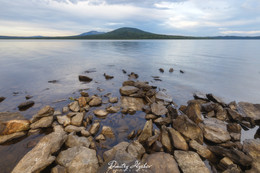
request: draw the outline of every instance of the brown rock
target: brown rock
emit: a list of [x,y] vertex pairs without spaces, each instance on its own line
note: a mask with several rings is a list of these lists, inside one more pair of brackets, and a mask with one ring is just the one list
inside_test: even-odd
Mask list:
[[110,97],[109,100],[110,103],[117,103],[118,101],[118,97]]
[[143,107],[145,104],[144,105],[144,100],[142,98],[138,98],[128,97],[122,96],[120,100],[121,102],[121,107],[124,109],[130,109],[130,108],[136,111],[141,111]]
[[166,107],[160,102],[158,103],[154,103],[151,105],[151,109],[152,113],[158,116],[165,115],[168,111]]
[[102,98],[98,97],[93,97],[91,101],[89,103],[90,106],[98,106],[102,104]]
[[98,122],[95,123],[91,125],[93,126],[91,126],[89,131],[91,135],[95,135],[98,131],[100,127],[100,123]]
[[107,126],[103,126],[102,129],[101,133],[105,136],[109,138],[114,138],[115,136],[113,131],[111,127]]
[[182,135],[177,131],[172,128],[168,128],[170,127],[166,128],[168,129],[169,135],[171,139],[172,143],[173,141],[173,146],[178,149],[187,151],[189,149],[188,145]]
[[142,132],[138,138],[138,141],[141,143],[145,142],[148,138],[152,136],[153,126],[152,120],[150,120],[146,122]]
[[6,99],[5,97],[0,97],[0,103]]
[[19,110],[25,110],[33,106],[35,103],[34,101],[26,101],[28,102],[24,102],[18,105]]
[[212,162],[216,162],[217,159],[216,158],[214,154],[205,146],[200,144],[196,141],[195,140],[191,140],[189,144],[189,146],[193,149],[202,157],[206,159],[207,159]]
[[26,135],[26,132],[22,131],[20,132],[18,132],[7,135],[0,136],[0,144],[10,141],[14,139],[16,139]]
[[198,124],[203,121],[201,113],[201,107],[199,103],[195,100],[191,101],[189,101],[188,105],[185,111],[186,115],[193,121],[197,124]]
[[131,86],[124,86],[120,88],[120,91],[121,95],[129,96],[130,95],[136,93],[139,89],[137,87]]
[[80,75],[79,76],[78,75],[79,81],[84,82],[91,82],[93,79],[87,76]]
[[252,157],[253,161],[252,164],[252,168],[247,172],[252,172],[252,173],[256,172],[260,172],[260,139],[247,139],[243,141],[243,151],[247,154]]
[[246,102],[239,102],[238,104],[238,108],[241,112],[243,116],[243,117],[250,118],[255,121],[259,121],[260,119],[260,104],[254,104]]
[[53,121],[53,116],[49,116],[47,117],[43,117],[39,120],[31,124],[30,127],[32,129],[42,128],[46,128],[51,126]]
[[105,118],[108,114],[109,113],[105,110],[99,109],[94,110],[93,112],[97,117],[101,118]]
[[81,126],[84,116],[84,113],[77,113],[76,115],[71,118],[71,124],[77,126]]
[[30,126],[30,122],[27,120],[11,120],[4,122],[0,122],[0,135],[7,135],[18,132],[29,130]]
[[80,110],[79,104],[78,101],[75,101],[69,104],[69,109],[74,112],[79,112]]
[[78,102],[80,107],[85,107],[87,103],[86,99],[84,98],[86,97],[80,97],[79,99],[78,97]]
[[167,152],[172,152],[172,148],[173,149],[171,144],[171,140],[170,139],[169,134],[166,127],[164,126],[162,126],[161,129],[161,142],[164,147],[165,147]]

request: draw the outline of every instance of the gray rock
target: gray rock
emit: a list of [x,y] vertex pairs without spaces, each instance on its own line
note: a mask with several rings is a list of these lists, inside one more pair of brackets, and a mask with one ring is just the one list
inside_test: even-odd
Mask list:
[[91,126],[89,131],[91,135],[95,135],[98,131],[100,127],[100,123],[98,122],[95,123],[91,125],[93,126]]
[[96,115],[94,116],[96,116],[100,118],[105,118],[108,114],[109,113],[105,110],[101,109],[97,109],[92,112]]
[[152,113],[158,116],[165,115],[168,111],[166,107],[160,102],[158,103],[154,103],[151,105],[151,109]]
[[25,110],[33,106],[35,103],[34,101],[26,101],[28,102],[24,102],[18,105],[19,110]]
[[62,127],[58,126],[54,128],[54,132],[51,133],[43,137],[34,148],[25,155],[18,163],[13,170],[12,173],[19,173],[24,172],[28,173],[39,172],[45,168],[49,165],[55,160],[55,156],[51,155],[54,153],[58,151],[63,144],[67,137],[67,136]]
[[150,120],[146,122],[142,132],[138,138],[138,141],[141,143],[145,142],[148,138],[152,136],[153,126],[152,120]]
[[231,138],[228,131],[227,132],[227,127],[225,123],[217,119],[213,118],[208,118],[204,120],[204,125],[203,130],[204,136],[206,139],[215,143],[222,143],[230,140]]
[[77,146],[83,146],[88,148],[90,145],[90,144],[89,140],[85,137],[77,137],[79,136],[75,135],[75,132],[69,134],[67,139],[65,143],[67,147],[71,147],[70,148]]
[[80,107],[78,101],[73,101],[75,102],[70,103],[68,106],[71,111],[75,112],[79,112],[80,111]]
[[89,103],[90,106],[98,106],[102,104],[102,98],[98,97],[95,97],[95,95]]
[[178,149],[187,151],[189,149],[188,145],[182,135],[177,131],[172,128],[170,128],[168,127],[167,129],[169,133],[169,138],[170,136],[172,143],[173,141],[173,146]]
[[185,151],[175,150],[174,153],[175,159],[177,160],[178,164],[181,169],[183,173],[192,173],[196,172],[201,173],[210,173],[209,169],[207,168],[205,164],[201,159],[197,153],[190,151]]
[[146,143],[148,147],[149,146],[150,147],[154,142],[155,144],[155,140],[156,142],[159,138],[159,134],[155,134],[155,135],[148,138]]
[[53,116],[49,116],[47,117],[43,117],[37,121],[31,124],[30,127],[32,129],[42,128],[46,128],[51,126],[53,121]]
[[253,161],[252,164],[252,168],[247,172],[260,172],[260,139],[247,139],[243,141],[243,151],[247,154],[252,157]]
[[217,97],[212,94],[206,94],[207,98],[211,101],[215,103],[218,103],[223,106],[226,106],[226,102],[225,104],[221,99]]
[[180,173],[178,166],[175,160],[172,155],[171,155],[167,153],[161,152],[158,152],[151,154],[142,162],[147,163],[147,165],[151,167],[147,169],[144,170],[147,171],[150,173],[160,173],[158,172],[165,173]]
[[168,95],[162,91],[158,91],[155,95],[155,98],[158,100],[168,102],[172,102],[172,97]]
[[22,131],[20,132],[18,132],[7,135],[0,136],[0,144],[2,144],[6,142],[11,141],[11,140],[19,138],[26,135],[26,132]]
[[71,124],[77,126],[81,126],[84,116],[84,113],[77,113],[76,115],[71,118]]
[[202,144],[203,142],[203,133],[199,126],[192,121],[185,115],[181,115],[179,116],[173,120],[173,128],[180,132],[182,135],[190,139],[193,139],[197,141]]
[[121,95],[129,96],[130,95],[136,93],[139,89],[137,87],[133,86],[124,86],[120,88],[120,91]]
[[138,98],[128,97],[122,96],[120,100],[121,102],[121,107],[124,109],[130,109],[130,108],[136,111],[141,111],[143,107],[145,104],[144,105],[144,100],[142,98]]
[[64,151],[60,152],[56,160],[59,164],[65,167],[66,167],[68,173],[76,173],[74,172],[81,173],[96,173],[98,168],[98,161],[95,150],[80,146],[81,147],[76,147],[70,148]]
[[69,117],[65,116],[57,116],[57,120],[59,124],[63,125],[65,127],[71,123],[71,121]]

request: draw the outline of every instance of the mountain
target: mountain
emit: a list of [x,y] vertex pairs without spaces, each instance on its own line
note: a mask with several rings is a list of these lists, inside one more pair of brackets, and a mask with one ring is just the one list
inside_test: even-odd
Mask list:
[[79,35],[77,36],[82,36],[91,35],[95,35],[104,34],[105,32],[91,31],[87,32],[86,32]]
[[83,35],[72,37],[69,38],[88,39],[160,39],[183,38],[192,38],[194,37],[180,36],[173,36],[156,34],[140,30],[140,29],[125,27],[124,28],[120,28],[103,34],[95,35]]

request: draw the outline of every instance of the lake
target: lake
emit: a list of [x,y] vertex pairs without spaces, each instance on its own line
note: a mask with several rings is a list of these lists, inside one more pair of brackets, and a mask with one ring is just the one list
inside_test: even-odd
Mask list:
[[[92,94],[102,95],[111,92],[115,96],[120,96],[119,91],[123,81],[127,80],[128,76],[122,72],[122,68],[129,73],[134,72],[139,75],[139,80],[145,80],[165,91],[173,97],[174,102],[178,105],[184,104],[193,97],[193,92],[212,93],[221,98],[226,102],[237,101],[245,101],[255,103],[260,103],[260,48],[259,50],[260,40],[126,40],[30,40],[0,40],[0,96],[7,97],[0,105],[0,112],[9,111],[19,111],[17,107],[20,103],[26,101],[24,96],[29,95],[33,96],[31,100],[35,101],[35,105],[31,108],[25,111],[21,112],[26,118],[30,118],[34,114],[42,107],[46,105],[50,105],[59,110],[70,102],[69,97],[79,97],[81,89],[83,89]],[[142,128],[145,122],[143,113],[139,113],[139,116],[123,117],[119,114],[114,117],[103,120],[103,123],[114,127],[118,136],[123,136],[116,141],[111,142],[107,145],[112,145],[125,139],[127,133],[134,129]],[[10,171],[24,154],[31,149],[26,148],[28,142],[42,135],[31,136],[22,141],[18,141],[9,145],[0,146],[0,155],[9,153],[7,159],[2,157],[0,161],[4,167],[8,167],[6,172]],[[91,83],[80,83],[77,76],[81,74],[94,78]],[[253,132],[245,132],[241,139],[252,138],[256,130]],[[115,76],[113,80],[106,80],[103,75],[104,73]],[[159,76],[162,81],[155,81],[152,76]],[[131,125],[125,130],[123,126],[129,124],[129,120]],[[164,68],[164,73],[159,72],[158,68]],[[174,73],[169,73],[170,68],[174,69]],[[54,84],[47,81],[57,80]],[[87,69],[92,73],[84,73]],[[180,73],[181,69],[185,73]]]

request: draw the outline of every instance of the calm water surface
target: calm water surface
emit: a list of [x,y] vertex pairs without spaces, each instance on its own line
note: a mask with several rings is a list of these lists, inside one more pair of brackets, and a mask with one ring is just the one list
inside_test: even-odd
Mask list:
[[[26,111],[21,112],[25,117],[29,118],[43,106],[49,104],[59,110],[70,102],[68,97],[79,97],[79,89],[86,89],[91,94],[103,95],[110,92],[115,96],[119,96],[119,88],[124,80],[128,79],[127,75],[123,74],[121,70],[124,69],[129,73],[134,72],[140,75],[139,79],[148,81],[161,88],[166,90],[173,98],[174,102],[179,105],[184,104],[190,99],[192,99],[192,94],[197,91],[204,93],[212,93],[220,97],[227,102],[234,101],[246,101],[256,103],[260,103],[260,58],[259,40],[151,40],[117,41],[111,40],[107,41],[97,40],[0,40],[0,96],[5,96],[6,100],[0,103],[0,111],[18,111],[17,106],[24,101],[26,95],[32,95],[35,102],[34,106]],[[118,137],[117,141],[109,141],[106,145],[110,146],[116,143],[126,139],[126,135],[133,129],[142,128],[145,122],[143,113],[139,113],[132,116],[123,116],[120,114],[115,114],[102,121],[102,124],[110,125],[114,128]],[[8,159],[1,157],[0,161],[5,168],[9,166],[6,170],[6,172],[10,171],[23,155],[30,150],[26,142],[31,141],[31,138],[39,138],[43,135],[29,136],[26,140],[18,141],[11,145],[0,146],[0,153],[5,154],[9,153]],[[87,84],[78,82],[78,75],[83,74],[87,70],[93,70],[96,72],[86,74],[95,80]],[[107,81],[103,76],[104,72],[116,78]],[[163,81],[154,81],[152,76],[159,76]],[[243,139],[253,135],[247,132],[243,134]],[[172,73],[167,72],[171,67],[176,70]],[[47,82],[51,80],[58,80],[57,84]],[[163,68],[166,72],[160,73],[158,68]],[[184,71],[184,74],[178,73],[180,69]],[[100,92],[97,87],[105,90]],[[92,110],[86,114],[92,114]],[[100,148],[106,148],[106,146],[100,146]],[[65,100],[61,102],[55,101]]]

